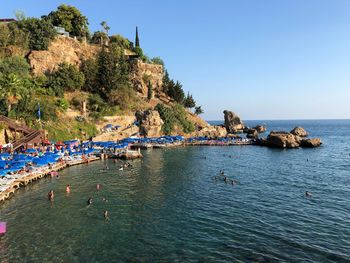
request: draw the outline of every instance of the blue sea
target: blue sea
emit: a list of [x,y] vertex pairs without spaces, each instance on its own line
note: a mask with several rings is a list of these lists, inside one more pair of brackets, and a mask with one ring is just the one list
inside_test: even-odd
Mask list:
[[[7,202],[0,204],[0,221],[7,221],[8,233],[0,238],[0,262],[350,262],[350,120],[313,120],[290,121],[247,121],[247,125],[264,124],[271,130],[289,130],[299,125],[305,128],[312,137],[320,137],[324,143],[321,147],[310,149],[274,149],[256,146],[198,147],[193,146],[143,151],[144,159],[132,161],[133,167],[119,171],[121,161],[107,160],[68,168],[62,171],[59,179],[47,178],[21,189]],[[235,180],[236,184],[225,183],[219,175],[221,169],[229,179]],[[54,189],[55,197],[53,204],[47,201],[47,191]],[[64,190],[67,184],[71,184],[71,192],[68,196]],[[107,209],[109,213],[109,220],[105,221],[103,213]],[[88,197],[93,199],[92,205],[86,206]],[[312,192],[312,197],[305,197],[305,191]],[[101,190],[96,190],[96,183],[101,183]]]

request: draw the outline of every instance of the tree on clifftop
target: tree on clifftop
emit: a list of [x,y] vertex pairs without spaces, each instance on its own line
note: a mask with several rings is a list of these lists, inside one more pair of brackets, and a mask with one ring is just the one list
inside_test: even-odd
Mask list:
[[138,27],[136,27],[136,31],[135,42],[135,47],[140,47],[139,39],[138,32]]
[[89,31],[88,28],[88,19],[84,16],[81,13],[77,8],[67,5],[63,4],[58,7],[56,11],[50,12],[48,16],[43,16],[44,19],[50,20],[53,25],[62,27],[73,36],[85,37],[88,36]]
[[29,42],[29,48],[33,50],[47,50],[51,40],[53,39],[56,34],[56,32],[53,27],[51,23],[48,21],[43,19],[33,18],[28,18],[17,22],[17,27],[28,34]]
[[192,109],[190,108],[192,108],[196,106],[195,101],[194,102],[193,96],[188,93],[186,98],[184,100],[184,107]]
[[195,114],[198,115],[205,113],[204,112],[202,108],[200,107],[202,106],[198,106],[196,107],[195,108]]

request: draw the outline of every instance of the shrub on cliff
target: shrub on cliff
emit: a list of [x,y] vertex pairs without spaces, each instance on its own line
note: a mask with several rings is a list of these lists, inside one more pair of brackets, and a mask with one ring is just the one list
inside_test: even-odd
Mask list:
[[159,57],[155,57],[150,60],[150,61],[154,64],[162,65],[164,68],[164,64],[165,65],[163,60]]
[[84,74],[80,72],[79,71],[76,67],[70,64],[65,63],[61,63],[63,64],[60,64],[58,69],[50,76],[50,87],[53,89],[57,96],[63,96],[64,91],[72,91],[81,89],[85,81]]
[[104,32],[100,31],[95,31],[91,39],[91,42],[95,44],[99,44],[101,45],[105,43],[108,39],[108,35]]
[[28,34],[18,27],[18,25],[15,21],[7,24],[1,24],[0,27],[0,47],[3,48],[7,47],[12,45],[20,47],[24,49],[28,49]]
[[9,75],[7,74],[13,73],[19,76],[28,76],[29,74],[30,65],[28,63],[24,58],[16,56],[12,57],[9,57],[4,59],[0,59],[0,74],[5,75]]
[[162,104],[156,104],[158,105],[154,108],[159,112],[160,116],[164,123],[162,126],[162,130],[165,134],[170,135],[174,128],[176,124],[182,127],[183,132],[188,133],[193,132],[195,128],[194,124],[188,120],[186,116],[187,114],[185,110],[182,106],[178,104],[174,105],[171,109],[167,107]]
[[133,49],[133,46],[131,42],[126,38],[125,38],[122,36],[118,34],[119,35],[112,35],[110,38],[110,42],[116,44],[116,45],[125,49]]

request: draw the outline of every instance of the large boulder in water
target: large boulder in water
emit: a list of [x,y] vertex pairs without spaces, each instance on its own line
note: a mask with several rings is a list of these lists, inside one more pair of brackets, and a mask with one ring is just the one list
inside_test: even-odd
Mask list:
[[148,137],[157,137],[161,136],[161,130],[162,126],[164,123],[159,114],[158,111],[152,110],[147,110],[145,111],[137,111],[135,115],[138,122],[139,122],[140,128],[140,133],[145,136]]
[[295,127],[294,129],[290,131],[291,134],[301,137],[307,137],[309,135],[307,131],[304,128],[300,127]]
[[266,145],[271,147],[286,148],[296,148],[300,146],[299,140],[292,134],[287,132],[281,131],[276,131],[278,132],[272,131],[271,131],[266,140]]
[[235,114],[235,113],[231,111],[226,110],[222,113],[224,113],[225,126],[227,133],[236,133],[243,130],[244,129],[244,125],[239,116]]
[[311,139],[302,139],[301,142],[301,146],[304,147],[319,147],[322,143],[321,139],[319,138],[313,138]]

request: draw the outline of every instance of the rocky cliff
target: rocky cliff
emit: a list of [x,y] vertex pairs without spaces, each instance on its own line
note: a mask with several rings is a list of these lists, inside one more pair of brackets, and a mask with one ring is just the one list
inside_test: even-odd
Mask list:
[[99,50],[98,46],[82,43],[77,40],[68,37],[58,36],[51,42],[48,50],[40,51],[31,51],[28,56],[28,60],[31,67],[33,73],[38,75],[53,71],[57,68],[59,64],[65,62],[74,65],[79,66],[82,61],[89,58],[96,56]]
[[145,63],[140,60],[132,60],[130,63],[130,79],[136,91],[140,93],[142,96],[147,97],[148,93],[148,87],[150,81],[154,93],[160,92],[162,87],[163,73],[163,65]]

